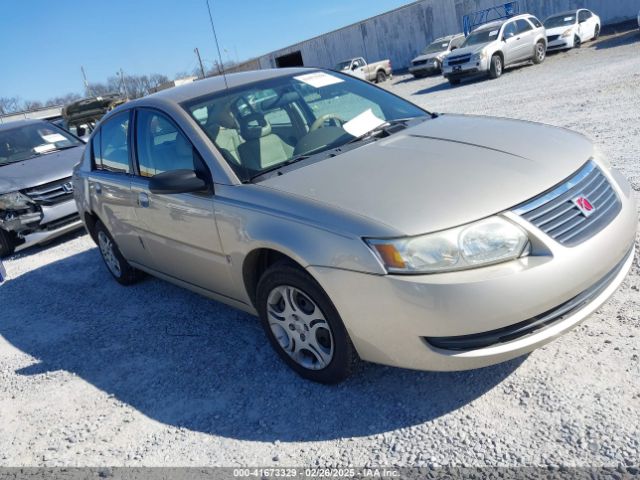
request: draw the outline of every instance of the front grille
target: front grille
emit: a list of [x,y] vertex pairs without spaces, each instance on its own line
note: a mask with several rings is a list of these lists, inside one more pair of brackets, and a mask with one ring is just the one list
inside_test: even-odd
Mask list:
[[460,65],[466,63],[470,61],[471,55],[469,54],[465,54],[467,55],[456,56],[448,58],[448,65],[451,66]]
[[435,347],[448,350],[465,351],[484,348],[497,344],[512,341],[549,327],[571,316],[588,305],[602,293],[613,281],[623,267],[631,251],[628,251],[622,260],[607,274],[595,284],[578,295],[550,310],[540,314],[532,318],[507,327],[477,334],[448,337],[423,337],[426,342]]
[[419,61],[414,61],[413,64],[414,66],[425,65],[427,62],[427,60],[417,60]]
[[50,206],[65,202],[73,199],[73,188],[70,176],[59,180],[21,191],[39,205]]
[[43,226],[44,229],[48,231],[55,230],[63,227],[74,222],[78,221],[80,218],[78,212],[73,214],[69,215],[50,222]]
[[556,41],[559,37],[560,39],[560,35],[552,35],[547,37],[547,41],[550,42]]
[[[514,209],[514,212],[537,227],[559,243],[569,247],[577,245],[591,237],[607,226],[620,211],[622,206],[620,200],[602,171],[591,161],[576,174],[564,183],[550,192],[537,197]],[[575,201],[580,198],[585,198],[593,208],[588,217],[577,205]]]

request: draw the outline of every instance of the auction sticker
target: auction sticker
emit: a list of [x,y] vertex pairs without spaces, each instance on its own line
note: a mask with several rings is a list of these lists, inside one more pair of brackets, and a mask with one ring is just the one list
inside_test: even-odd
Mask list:
[[315,72],[294,77],[294,79],[307,84],[315,88],[321,88],[326,86],[343,82],[343,80],[332,75],[328,74],[324,72]]
[[58,133],[53,133],[55,134],[42,135],[42,137],[46,142],[50,143],[54,143],[68,140],[64,137],[64,136]]

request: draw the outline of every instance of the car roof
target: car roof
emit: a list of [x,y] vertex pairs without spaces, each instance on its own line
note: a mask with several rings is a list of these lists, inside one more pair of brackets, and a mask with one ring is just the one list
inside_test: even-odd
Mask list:
[[180,103],[194,99],[205,95],[222,91],[228,88],[234,88],[260,81],[295,74],[302,74],[311,72],[318,69],[304,68],[282,68],[280,69],[266,69],[226,74],[226,83],[223,75],[219,75],[195,81],[191,83],[166,89],[140,99],[129,103],[133,105],[141,103],[140,100],[153,99],[163,100],[171,102]]
[[534,16],[532,14],[527,13],[507,18],[496,20],[479,26],[470,33],[472,33],[489,29],[500,27],[504,24],[510,21],[522,19],[527,19]]
[[23,120],[18,120],[12,121],[5,123],[0,123],[0,131],[11,129],[17,127],[24,126],[41,123],[51,123],[45,119],[25,119]]
[[547,17],[547,19],[554,17],[557,17],[569,15],[575,15],[581,10],[588,10],[583,8],[582,8],[570,10],[565,11],[556,13]]

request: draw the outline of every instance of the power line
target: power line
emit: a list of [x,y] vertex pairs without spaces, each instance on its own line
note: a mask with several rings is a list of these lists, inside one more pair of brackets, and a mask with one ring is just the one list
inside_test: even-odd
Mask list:
[[206,0],[211,26],[217,50],[220,63],[221,70],[224,80],[226,89],[228,89],[228,85],[225,72],[224,65],[221,54],[216,33],[212,16],[211,9],[209,2],[209,0]]

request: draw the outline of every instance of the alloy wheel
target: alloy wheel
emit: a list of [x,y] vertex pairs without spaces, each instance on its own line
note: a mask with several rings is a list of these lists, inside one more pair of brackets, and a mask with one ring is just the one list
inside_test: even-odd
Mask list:
[[310,297],[300,290],[292,286],[284,285],[273,288],[267,297],[267,313],[269,326],[280,347],[297,363],[308,370],[319,370],[328,366],[334,356],[334,342],[331,328],[324,315],[318,306]]
[[112,241],[103,231],[98,231],[98,242],[101,253],[106,264],[109,269],[114,276],[119,278],[122,274],[122,271],[120,263],[114,252],[114,245]]
[[542,43],[538,43],[536,49],[536,54],[539,62],[542,62],[544,59],[546,54],[544,45]]

